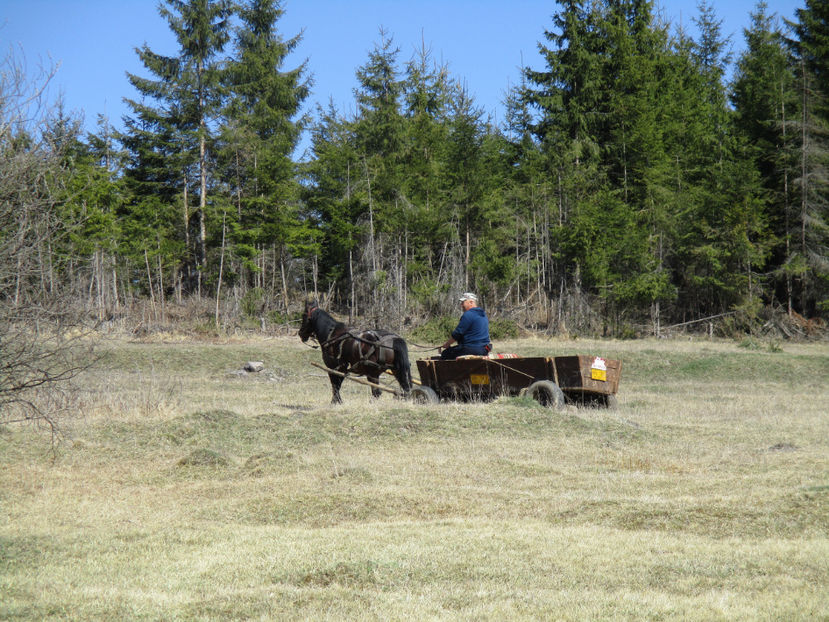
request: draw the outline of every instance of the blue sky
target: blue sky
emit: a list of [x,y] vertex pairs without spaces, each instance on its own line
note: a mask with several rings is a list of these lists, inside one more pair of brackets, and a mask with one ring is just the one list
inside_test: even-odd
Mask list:
[[[503,99],[508,88],[519,81],[519,66],[543,67],[536,45],[551,26],[558,4],[548,0],[286,0],[283,5],[286,12],[278,25],[285,39],[303,31],[303,39],[287,67],[293,68],[306,58],[315,83],[308,108],[332,100],[340,111],[352,110],[356,69],[366,62],[369,52],[380,39],[379,30],[381,26],[392,36],[402,62],[412,57],[423,41],[436,61],[447,64],[452,75],[462,80],[479,106],[499,120],[503,118]],[[62,93],[68,110],[84,112],[88,128],[94,128],[97,114],[105,114],[117,128],[126,109],[121,98],[136,96],[125,76],[126,71],[146,76],[134,50],[146,42],[154,52],[173,55],[177,52],[175,40],[157,10],[157,0],[0,0],[0,44],[4,55],[12,48],[24,56],[30,73],[42,65],[61,64],[49,94]],[[755,0],[714,0],[723,35],[731,35],[733,50],[738,53],[744,46],[742,31],[756,5]],[[656,0],[655,10],[675,24],[681,23],[694,34],[692,19],[697,15],[697,0]],[[803,0],[767,0],[768,12],[792,19],[796,8],[805,6]]]

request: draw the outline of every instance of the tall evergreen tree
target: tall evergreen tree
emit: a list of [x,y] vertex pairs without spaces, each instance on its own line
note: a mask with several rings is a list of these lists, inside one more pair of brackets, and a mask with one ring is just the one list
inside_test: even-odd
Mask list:
[[775,242],[770,268],[776,280],[772,285],[790,314],[794,307],[791,272],[793,253],[792,241],[793,201],[792,185],[798,135],[794,127],[799,106],[793,69],[790,57],[786,49],[782,31],[773,16],[766,13],[767,5],[761,1],[752,15],[750,28],[744,30],[746,49],[737,61],[731,95],[731,102],[735,111],[735,125],[747,151],[760,175],[767,198],[770,232]]
[[[139,182],[161,183],[171,191],[180,190],[185,212],[185,240],[189,243],[190,218],[195,218],[195,245],[196,290],[200,293],[207,260],[207,192],[212,169],[208,149],[212,131],[210,121],[221,105],[221,81],[222,69],[220,55],[229,38],[231,8],[228,0],[166,0],[159,8],[160,15],[165,18],[180,47],[178,56],[165,56],[155,53],[146,45],[137,50],[140,59],[154,79],[127,74],[130,81],[145,101],[126,100],[135,115],[128,120],[124,143],[132,154],[131,176]],[[195,185],[199,198],[197,208],[190,214],[188,192]],[[158,197],[147,197],[152,203]]]
[[797,22],[792,25],[797,39],[793,47],[797,57],[799,98],[801,104],[799,125],[800,145],[798,177],[794,180],[799,192],[799,206],[797,246],[802,288],[800,307],[805,314],[825,313],[829,307],[829,155],[829,60],[829,4],[819,0],[806,0],[805,8],[796,10]]
[[[653,203],[652,170],[666,160],[660,134],[662,109],[659,76],[664,74],[665,36],[653,28],[650,2],[634,0],[623,2],[567,2],[553,20],[559,34],[544,33],[557,49],[541,46],[547,69],[525,72],[531,86],[525,97],[536,106],[540,114],[535,130],[557,181],[558,229],[554,238],[559,245],[566,270],[558,276],[562,291],[565,278],[575,291],[585,287],[611,303],[648,303],[671,295],[666,272],[660,271],[655,241],[648,229],[657,219],[645,219]],[[607,233],[597,236],[598,223],[605,223]],[[618,233],[625,235],[624,241],[614,236]]]
[[[403,206],[400,200],[400,191],[403,187],[402,162],[404,156],[405,136],[402,108],[402,83],[398,63],[399,50],[385,31],[381,29],[379,42],[370,53],[367,62],[356,71],[359,84],[356,90],[357,115],[353,124],[354,138],[359,159],[357,163],[360,178],[359,193],[366,228],[363,258],[367,279],[366,283],[372,295],[372,309],[379,314],[396,298],[398,306],[402,300],[399,285],[396,289],[390,275],[400,274],[400,262],[393,250],[397,246],[386,242],[393,234]],[[396,265],[386,265],[385,246],[391,251],[388,256]]]
[[599,101],[605,91],[601,84],[601,29],[602,9],[598,1],[566,0],[560,4],[561,10],[553,16],[553,29],[544,31],[545,42],[538,45],[545,68],[539,70],[525,69],[526,87],[523,97],[535,111],[533,133],[540,146],[547,175],[554,180],[556,215],[551,220],[556,226],[549,238],[557,258],[558,272],[548,286],[551,295],[558,296],[559,309],[566,304],[562,296],[566,289],[578,294],[582,289],[581,266],[566,250],[566,229],[578,214],[580,204],[600,190],[604,183],[600,170],[599,127],[602,121]]
[[236,40],[237,58],[228,67],[226,84],[228,91],[222,155],[227,184],[231,187],[235,207],[233,235],[237,255],[248,260],[247,265],[258,274],[255,284],[263,285],[261,269],[256,263],[267,246],[273,246],[282,279],[283,304],[287,307],[286,264],[290,254],[300,249],[309,239],[310,233],[304,230],[298,211],[299,202],[297,176],[292,158],[305,123],[301,108],[309,93],[306,61],[291,70],[283,68],[287,59],[301,41],[301,35],[283,40],[276,27],[284,13],[281,0],[251,0],[238,8],[241,22]]
[[479,240],[484,178],[482,131],[482,112],[465,90],[461,89],[453,103],[452,117],[449,128],[447,161],[445,169],[445,181],[449,188],[448,197],[456,238],[452,241],[463,249],[462,265],[459,274],[461,281],[453,285],[459,288],[469,289],[474,286],[471,281],[470,268],[473,245]]
[[720,36],[720,23],[710,5],[703,1],[699,6],[700,15],[695,21],[701,32],[697,41],[688,41],[680,34],[677,49],[680,70],[677,74],[690,89],[674,89],[687,97],[682,103],[685,126],[671,144],[677,159],[677,180],[682,186],[681,224],[677,231],[674,268],[680,295],[677,302],[696,317],[726,312],[753,295],[754,278],[751,273],[763,260],[765,252],[763,215],[758,212],[762,208],[760,180],[746,162],[747,156],[735,136],[732,114],[726,105],[726,91],[723,78],[728,62],[727,40]]
[[661,196],[661,176],[669,162],[664,135],[665,128],[671,125],[670,111],[665,108],[663,94],[666,90],[666,76],[671,73],[666,29],[655,24],[650,0],[630,0],[610,4],[607,19],[607,56],[603,80],[608,85],[607,134],[604,140],[606,165],[615,200],[607,197],[600,202],[599,220],[610,218],[619,224],[611,230],[621,238],[610,244],[610,253],[599,251],[597,257],[608,255],[599,265],[602,272],[606,271],[607,297],[620,312],[632,305],[649,309],[657,333],[659,329],[661,303],[673,300],[674,294],[665,260],[666,212]]
[[332,284],[342,286],[332,291],[345,290],[343,297],[348,300],[350,312],[358,313],[363,302],[356,285],[356,256],[362,241],[359,219],[362,213],[362,205],[356,190],[361,170],[351,124],[339,115],[332,103],[326,110],[318,109],[318,118],[311,128],[311,148],[313,157],[304,168],[307,182],[304,186],[303,198],[310,219],[314,222],[322,237],[320,254],[322,262],[322,276]]
[[439,312],[445,299],[446,284],[441,282],[435,268],[441,265],[437,257],[443,256],[447,238],[446,205],[444,174],[446,163],[449,109],[453,88],[447,66],[434,63],[430,50],[423,44],[416,55],[406,63],[405,75],[402,82],[404,137],[403,151],[400,165],[405,172],[401,179],[398,236],[403,249],[403,265],[407,287],[417,304],[433,312]]

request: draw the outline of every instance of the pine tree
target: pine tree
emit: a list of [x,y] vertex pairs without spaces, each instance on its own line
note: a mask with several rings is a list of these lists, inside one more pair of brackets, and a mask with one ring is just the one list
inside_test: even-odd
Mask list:
[[[362,206],[362,219],[365,224],[363,261],[367,287],[371,294],[371,310],[378,315],[389,310],[388,305],[394,304],[398,311],[402,297],[393,277],[400,274],[400,264],[396,251],[395,231],[403,208],[399,195],[403,185],[403,172],[401,164],[404,157],[405,139],[404,120],[402,112],[402,81],[399,74],[398,59],[399,50],[385,31],[380,29],[380,41],[369,54],[367,62],[356,71],[359,85],[356,91],[357,115],[352,125],[358,160],[355,164],[360,182],[355,188]],[[384,251],[384,247],[389,249],[388,256]]]
[[797,39],[793,46],[796,55],[800,106],[799,133],[799,170],[794,182],[799,194],[798,230],[795,243],[797,265],[794,271],[799,274],[802,289],[799,308],[806,314],[825,313],[829,307],[829,198],[829,94],[829,4],[818,0],[806,0],[805,8],[796,10],[798,22],[792,25]]
[[361,175],[352,124],[340,116],[332,103],[326,110],[318,109],[318,119],[311,128],[311,140],[312,160],[304,167],[307,183],[304,187],[303,200],[322,238],[320,251],[322,276],[334,286],[333,292],[345,290],[342,297],[347,300],[350,314],[358,314],[363,307],[365,293],[357,287],[357,256],[362,240],[360,223],[363,205],[357,191]]
[[[611,233],[619,238],[610,244],[607,268],[600,263],[600,269],[608,271],[606,296],[621,321],[625,310],[632,306],[649,310],[655,333],[659,332],[661,303],[672,301],[675,294],[666,265],[666,221],[670,219],[660,194],[661,174],[669,165],[664,132],[672,123],[663,95],[666,89],[665,77],[671,73],[666,29],[654,23],[651,1],[631,0],[625,2],[610,3],[607,18],[607,57],[604,67],[604,82],[608,85],[607,134],[603,141],[605,145],[605,166],[614,198],[606,197],[599,203],[602,213],[596,216],[600,220],[609,218],[621,228]],[[598,258],[608,252],[597,251]]]
[[663,33],[653,27],[650,2],[635,0],[624,2],[565,2],[563,11],[553,18],[559,34],[544,33],[557,49],[541,46],[548,70],[525,72],[531,87],[524,95],[541,113],[534,129],[556,180],[557,206],[553,244],[559,246],[562,263],[556,290],[563,291],[567,280],[574,297],[583,289],[591,291],[607,304],[624,306],[649,304],[671,296],[668,272],[664,270],[658,239],[662,225],[651,214],[654,203],[654,172],[667,161],[661,134],[664,123],[660,76],[665,74],[666,41]]
[[407,297],[411,292],[415,304],[433,313],[439,313],[443,306],[447,287],[438,273],[441,263],[438,257],[442,257],[446,249],[447,228],[445,207],[447,203],[444,179],[449,128],[449,108],[454,86],[451,82],[447,66],[434,63],[429,49],[423,44],[417,54],[407,63],[402,85],[404,136],[403,151],[400,165],[406,173],[401,177],[399,220],[396,234],[403,250],[402,269],[405,275]]
[[460,89],[453,101],[447,141],[447,161],[444,170],[444,180],[447,185],[448,206],[454,229],[452,243],[462,248],[462,263],[456,273],[459,280],[451,285],[456,289],[470,289],[474,287],[473,277],[470,273],[473,248],[483,253],[486,249],[477,245],[481,231],[482,203],[484,191],[484,183],[482,111],[464,89]]
[[556,221],[551,204],[554,185],[546,171],[544,156],[532,134],[533,116],[526,95],[528,89],[526,77],[522,75],[522,82],[507,93],[505,102],[506,112],[503,130],[494,139],[501,142],[499,150],[504,205],[509,207],[509,216],[515,220],[515,239],[516,275],[514,295],[514,305],[525,308],[530,324],[540,319],[550,328],[552,323],[548,301],[552,295],[551,287],[554,280],[554,263],[550,232]]
[[[127,100],[135,115],[128,120],[124,144],[131,152],[133,160],[129,171],[139,186],[146,183],[165,186],[164,205],[177,191],[182,194],[185,216],[185,241],[189,247],[190,219],[195,218],[195,248],[196,290],[200,295],[207,262],[207,235],[208,179],[212,173],[208,142],[212,139],[209,121],[221,104],[221,65],[219,56],[228,40],[231,10],[229,0],[166,0],[159,8],[159,13],[166,20],[180,47],[178,55],[169,57],[155,53],[146,45],[137,50],[140,60],[155,79],[149,79],[128,73],[128,80],[142,96],[156,104]],[[188,194],[194,185],[199,197],[198,206],[191,215]],[[135,187],[140,196],[147,188]],[[157,195],[147,199],[153,203]]]
[[744,31],[747,47],[738,60],[732,86],[731,101],[735,111],[735,125],[760,176],[767,195],[770,233],[775,242],[769,268],[777,282],[776,292],[785,303],[789,313],[793,312],[793,295],[791,271],[793,253],[791,230],[793,201],[792,184],[797,135],[792,122],[797,118],[798,102],[793,67],[780,29],[773,17],[766,13],[767,5],[761,1],[751,16],[751,26]]
[[263,255],[267,247],[273,247],[281,282],[283,305],[287,311],[288,301],[286,263],[292,253],[300,251],[312,236],[303,225],[298,212],[299,206],[297,174],[292,158],[305,122],[300,110],[309,93],[306,61],[295,68],[286,70],[283,65],[302,39],[299,35],[286,40],[279,35],[276,25],[284,13],[281,0],[252,0],[238,9],[241,22],[236,41],[237,57],[228,67],[226,85],[228,90],[227,121],[222,138],[222,158],[226,182],[231,189],[236,210],[232,213],[234,250],[256,277],[253,284],[262,287],[265,283]]
[[544,31],[545,43],[538,45],[545,67],[540,70],[526,69],[524,73],[527,83],[523,96],[535,112],[533,134],[539,145],[547,174],[554,184],[554,196],[552,200],[556,213],[551,221],[556,225],[550,235],[550,244],[557,259],[557,271],[548,287],[551,294],[558,296],[558,308],[572,307],[563,297],[568,290],[571,294],[571,301],[581,296],[582,288],[581,275],[582,267],[569,250],[567,229],[578,214],[581,205],[604,187],[601,171],[599,136],[602,124],[600,100],[605,92],[602,83],[602,9],[600,3],[581,0],[567,0],[560,4],[561,10],[553,16],[553,29]]
[[755,279],[752,273],[764,260],[767,247],[761,185],[746,151],[733,130],[733,116],[726,105],[726,93],[723,77],[728,63],[727,40],[720,36],[720,23],[710,5],[704,2],[699,5],[700,15],[695,21],[700,29],[699,41],[692,41],[680,32],[676,40],[671,105],[677,106],[674,118],[682,122],[667,126],[666,143],[672,160],[676,161],[674,182],[669,187],[676,207],[672,267],[679,292],[678,308],[691,312],[691,319],[729,311],[754,296]]

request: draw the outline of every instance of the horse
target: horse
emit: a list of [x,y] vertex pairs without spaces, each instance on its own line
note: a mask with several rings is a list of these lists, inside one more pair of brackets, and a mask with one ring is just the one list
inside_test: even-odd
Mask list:
[[[412,380],[407,345],[404,339],[389,331],[377,329],[365,330],[356,330],[334,319],[325,311],[319,308],[316,301],[308,301],[305,305],[299,336],[304,344],[312,335],[320,345],[323,361],[327,368],[345,374],[353,374],[366,377],[370,382],[377,384],[381,374],[390,369],[407,396],[412,388]],[[328,372],[332,390],[332,404],[343,403],[339,392],[345,376]],[[374,398],[381,396],[381,390],[373,387],[371,391]]]

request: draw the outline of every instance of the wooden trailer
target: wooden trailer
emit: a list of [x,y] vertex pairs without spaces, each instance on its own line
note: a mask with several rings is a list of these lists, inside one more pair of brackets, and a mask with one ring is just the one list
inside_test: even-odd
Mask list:
[[614,407],[621,373],[621,362],[603,357],[583,355],[550,357],[517,357],[467,356],[455,360],[421,359],[416,361],[421,383],[413,387],[412,399],[426,403],[435,403],[441,400],[466,401],[476,400],[487,401],[502,395],[514,396],[528,394],[545,406],[559,409],[568,403]]

